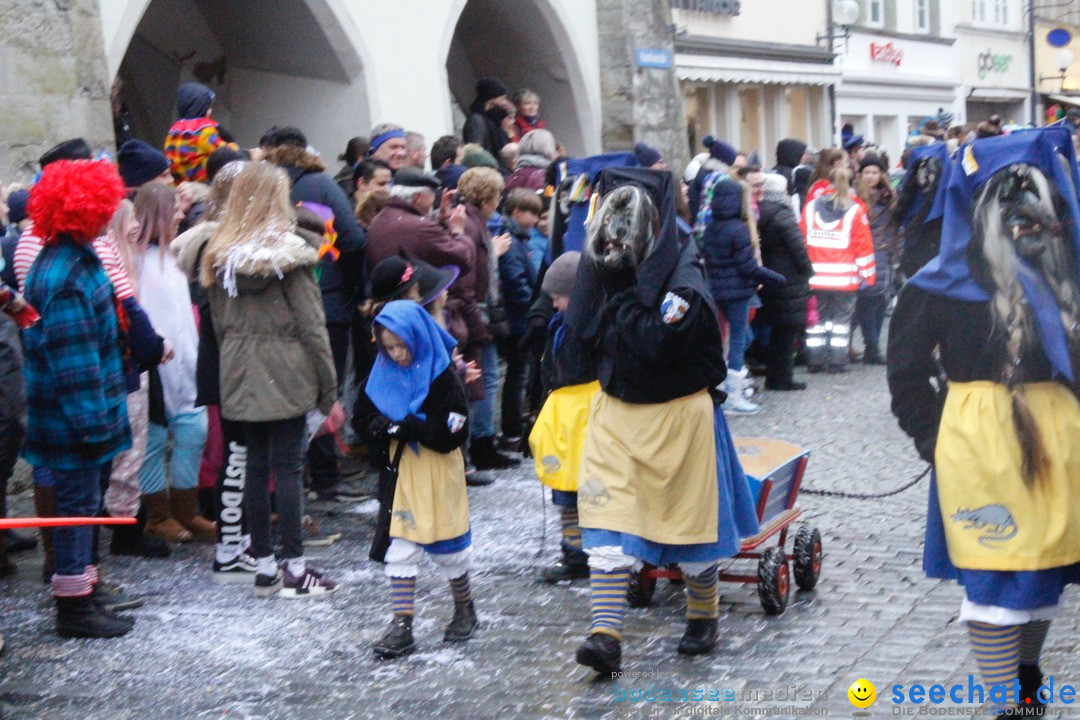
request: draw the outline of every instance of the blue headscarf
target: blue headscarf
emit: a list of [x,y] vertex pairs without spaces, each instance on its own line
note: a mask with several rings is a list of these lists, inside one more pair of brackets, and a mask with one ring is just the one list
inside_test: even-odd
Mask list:
[[[972,233],[972,203],[979,190],[996,173],[1014,164],[1024,163],[1039,168],[1061,192],[1072,220],[1064,225],[1071,229],[1074,257],[1080,262],[1080,204],[1077,197],[1080,177],[1070,135],[1067,129],[1058,126],[1039,129],[1014,131],[1011,135],[981,139],[962,146],[953,158],[949,172],[940,253],[910,280],[911,284],[933,294],[961,301],[988,302],[991,295],[976,282],[968,263],[967,252]],[[1020,281],[1033,314],[1042,349],[1050,362],[1055,375],[1072,381],[1074,377],[1056,300],[1039,275],[1021,265]]]
[[387,303],[373,321],[376,332],[382,327],[400,337],[412,356],[410,366],[402,367],[392,360],[380,349],[366,385],[366,393],[380,412],[392,421],[399,422],[411,415],[423,420],[427,418],[420,410],[428,395],[431,384],[450,364],[452,351],[458,342],[438,325],[429,313],[413,301],[400,300]]

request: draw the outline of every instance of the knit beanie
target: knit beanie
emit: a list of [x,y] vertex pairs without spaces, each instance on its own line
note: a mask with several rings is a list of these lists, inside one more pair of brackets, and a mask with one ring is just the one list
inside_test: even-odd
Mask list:
[[30,193],[26,190],[15,190],[8,196],[7,203],[9,210],[9,223],[16,224],[27,218],[27,205]]
[[466,168],[486,167],[498,170],[499,166],[497,160],[487,151],[481,146],[474,144],[468,144],[464,146],[464,151],[462,163]]
[[703,139],[703,144],[708,150],[711,157],[720,161],[729,166],[735,162],[738,154],[737,150],[730,145],[723,141],[715,138],[710,134]]
[[476,88],[477,102],[485,103],[489,100],[506,95],[508,91],[504,83],[498,77],[487,77],[479,80],[476,84]]
[[662,160],[662,156],[660,152],[646,144],[638,142],[635,146],[633,152],[635,159],[641,167],[648,168]]
[[544,277],[541,288],[543,292],[550,296],[570,296],[573,290],[581,253],[576,251],[570,251],[564,253],[557,258],[548,269]]
[[160,175],[169,169],[169,163],[165,155],[159,150],[139,139],[132,139],[125,142],[119,149],[117,155],[117,162],[120,175],[127,187],[132,188],[138,187]]

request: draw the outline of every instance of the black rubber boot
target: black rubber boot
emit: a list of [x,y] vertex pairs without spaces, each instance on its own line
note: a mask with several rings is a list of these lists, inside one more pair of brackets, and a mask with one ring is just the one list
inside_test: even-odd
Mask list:
[[92,600],[90,595],[78,597],[55,597],[57,608],[56,624],[55,626],[57,634],[66,638],[110,638],[123,636],[129,632],[134,625],[133,621],[120,618],[97,606]]
[[678,653],[685,655],[699,655],[707,653],[715,646],[717,640],[718,618],[709,618],[707,619],[688,619],[686,629],[678,647]]
[[394,659],[411,653],[417,648],[412,634],[413,615],[395,615],[387,632],[381,639],[374,644],[373,649],[378,656],[384,659]]
[[453,617],[445,629],[444,642],[460,642],[470,639],[479,625],[473,601],[462,603],[455,603],[455,609]]
[[147,535],[144,531],[146,523],[146,510],[140,503],[140,508],[136,517],[137,521],[136,525],[122,525],[114,526],[110,546],[110,554],[133,556],[148,558],[163,558],[171,556],[171,550],[167,542],[159,538]]
[[562,559],[550,567],[544,569],[541,574],[542,579],[549,583],[555,583],[566,580],[586,579],[590,576],[587,557],[582,551],[570,551],[563,547],[563,555]]
[[576,661],[580,664],[590,667],[602,675],[608,675],[617,672],[621,669],[621,641],[610,635],[605,633],[592,633],[578,649],[576,653]]
[[501,453],[496,449],[494,436],[474,439],[470,446],[469,454],[473,464],[477,470],[484,470],[505,469],[516,467],[520,464],[520,460]]

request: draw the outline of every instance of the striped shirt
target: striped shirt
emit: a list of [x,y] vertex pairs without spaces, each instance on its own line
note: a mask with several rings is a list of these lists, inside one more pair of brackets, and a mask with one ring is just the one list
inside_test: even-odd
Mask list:
[[[92,246],[107,276],[112,284],[114,293],[117,299],[121,301],[135,296],[134,290],[111,233],[97,238],[93,241]],[[43,247],[41,238],[35,234],[32,222],[22,233],[15,250],[13,264],[20,291],[24,292],[26,276]]]

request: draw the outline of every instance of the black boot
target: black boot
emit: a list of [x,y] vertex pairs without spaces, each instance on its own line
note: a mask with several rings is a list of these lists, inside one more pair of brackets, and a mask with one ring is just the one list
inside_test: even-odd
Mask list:
[[469,453],[473,464],[477,470],[507,469],[520,465],[520,460],[498,452],[495,446],[494,437],[487,437],[474,439],[471,444]]
[[469,640],[479,625],[473,601],[462,603],[455,603],[455,609],[453,617],[445,629],[444,642],[459,642]]
[[374,644],[373,649],[378,656],[384,659],[392,659],[412,653],[416,648],[412,631],[413,615],[395,615],[387,632],[381,639]]
[[[1016,715],[1026,717],[1041,717],[1045,712],[1045,703],[1038,695],[1038,691],[1043,682],[1043,675],[1040,668],[1037,664],[1026,664],[1020,663],[1018,670],[1018,675],[1021,695],[1019,707],[1014,710]],[[1030,703],[1025,702],[1030,698]]]
[[57,607],[56,626],[57,635],[67,638],[109,638],[123,636],[133,628],[133,621],[119,618],[99,607],[92,600],[90,595],[78,597],[55,597]]
[[715,646],[717,638],[718,618],[708,618],[706,619],[688,619],[686,629],[678,647],[678,653],[685,655],[700,655],[708,652]]
[[589,577],[589,569],[586,555],[580,551],[571,552],[564,547],[562,559],[550,567],[544,569],[540,575],[545,582],[554,583],[566,580],[585,579]]
[[12,531],[7,531],[7,552],[12,553],[25,552],[35,549],[38,544],[37,538],[33,536],[28,536],[20,535]]
[[621,669],[621,641],[610,635],[605,633],[592,633],[578,649],[576,653],[576,661],[580,664],[590,667],[602,675],[608,675],[617,672]]
[[134,525],[118,525],[113,527],[110,551],[112,555],[124,555],[151,558],[164,558],[170,556],[171,550],[167,542],[159,538],[147,535],[144,531],[146,523],[146,510],[141,504],[136,518],[138,522]]

